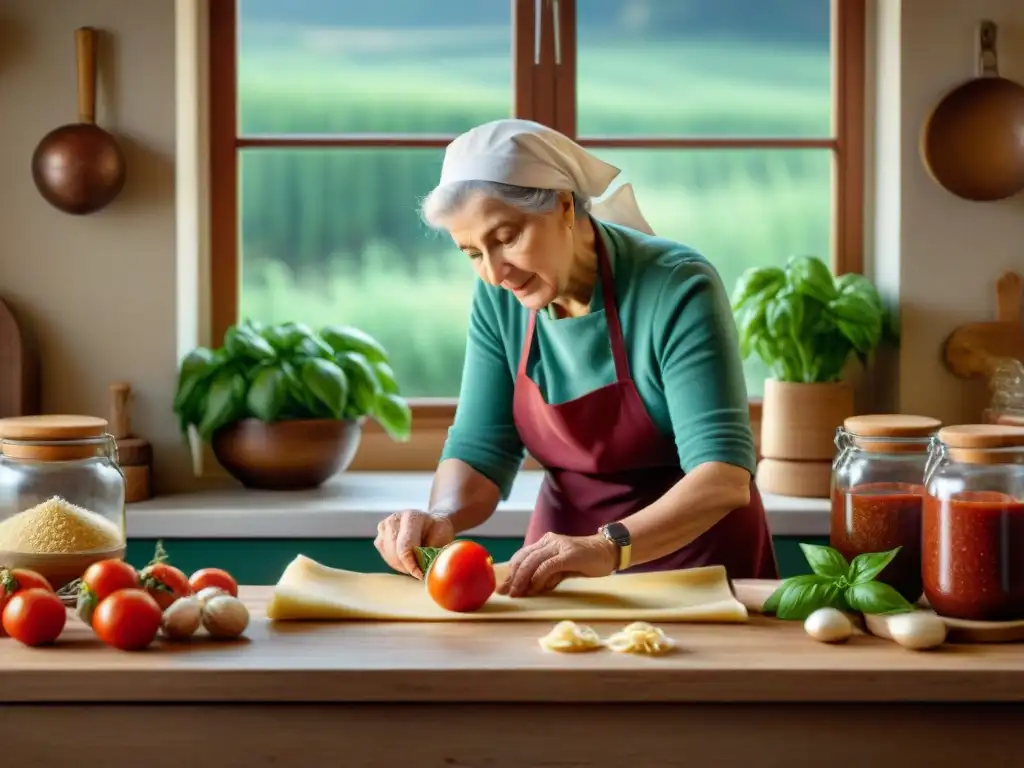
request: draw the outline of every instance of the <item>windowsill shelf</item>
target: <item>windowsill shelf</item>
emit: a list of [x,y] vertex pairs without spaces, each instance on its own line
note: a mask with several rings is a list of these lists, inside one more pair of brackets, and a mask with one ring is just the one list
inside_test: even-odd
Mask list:
[[[286,492],[254,491],[238,488],[163,496],[128,506],[128,534],[130,538],[219,539],[374,538],[378,522],[391,513],[411,508],[422,508],[429,495],[432,472],[349,472],[312,491]],[[798,536],[820,536],[829,534],[829,500],[766,495],[763,500],[773,535]],[[508,500],[502,502],[493,518],[470,533],[481,538],[523,537],[543,475],[540,471],[525,471],[520,473]]]

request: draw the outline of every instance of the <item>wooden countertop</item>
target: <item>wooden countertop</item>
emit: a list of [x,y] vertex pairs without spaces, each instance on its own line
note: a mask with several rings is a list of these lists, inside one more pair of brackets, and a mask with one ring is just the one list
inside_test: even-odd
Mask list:
[[[753,616],[747,625],[665,624],[664,628],[679,644],[679,651],[666,657],[635,657],[604,651],[578,655],[545,653],[536,642],[551,626],[547,623],[272,623],[263,618],[271,587],[243,587],[242,595],[253,613],[246,640],[220,644],[199,638],[188,644],[159,644],[142,653],[124,653],[102,646],[85,626],[74,619],[54,648],[30,649],[7,638],[0,639],[0,703],[33,702],[551,702],[881,702],[1024,701],[1024,645],[947,645],[933,652],[911,652],[878,638],[857,635],[845,645],[825,646],[807,637],[800,624]],[[620,627],[596,625],[603,634]]]

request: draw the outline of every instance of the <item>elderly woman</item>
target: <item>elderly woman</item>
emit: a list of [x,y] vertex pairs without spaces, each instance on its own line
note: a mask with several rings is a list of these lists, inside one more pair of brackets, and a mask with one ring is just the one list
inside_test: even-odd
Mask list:
[[776,578],[777,568],[762,503],[752,477],[755,454],[736,332],[726,293],[714,267],[690,248],[653,235],[627,185],[593,208],[590,199],[604,194],[619,171],[552,129],[525,120],[501,120],[477,127],[455,139],[446,150],[439,186],[424,199],[421,213],[429,226],[447,231],[480,277],[473,297],[460,399],[425,511],[410,510],[390,516],[379,525],[375,545],[391,568],[422,578],[413,550],[416,546],[441,546],[487,520],[509,491],[527,450],[546,470],[523,547],[513,557],[498,592],[518,597],[552,589],[565,577],[600,577],[623,571],[665,570],[721,564],[731,577]]

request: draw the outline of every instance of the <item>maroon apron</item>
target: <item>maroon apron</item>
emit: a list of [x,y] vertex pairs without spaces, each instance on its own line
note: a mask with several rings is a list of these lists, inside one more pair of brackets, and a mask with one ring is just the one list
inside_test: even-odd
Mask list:
[[[614,283],[606,249],[599,232],[596,238],[602,292],[617,381],[570,401],[555,405],[548,404],[536,384],[526,374],[535,331],[537,313],[531,310],[514,387],[514,421],[525,448],[547,470],[525,538],[528,545],[550,532],[573,536],[593,535],[603,525],[627,517],[657,500],[684,477],[674,441],[661,433],[648,414],[631,377],[615,297]],[[730,513],[694,541],[673,553],[629,569],[633,572],[689,568],[716,564],[725,566],[730,578],[778,578],[774,551],[760,494],[752,477],[749,504]]]

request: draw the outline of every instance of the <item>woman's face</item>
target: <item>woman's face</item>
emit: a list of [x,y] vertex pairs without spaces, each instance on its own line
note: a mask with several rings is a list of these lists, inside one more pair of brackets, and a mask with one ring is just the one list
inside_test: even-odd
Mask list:
[[482,194],[472,195],[458,211],[447,218],[445,224],[455,243],[470,259],[481,278],[490,284],[510,290],[525,307],[532,310],[541,310],[565,292],[569,282],[574,245],[573,236],[574,209],[571,194],[560,195],[559,204],[550,212],[542,214],[526,214],[511,206]]

